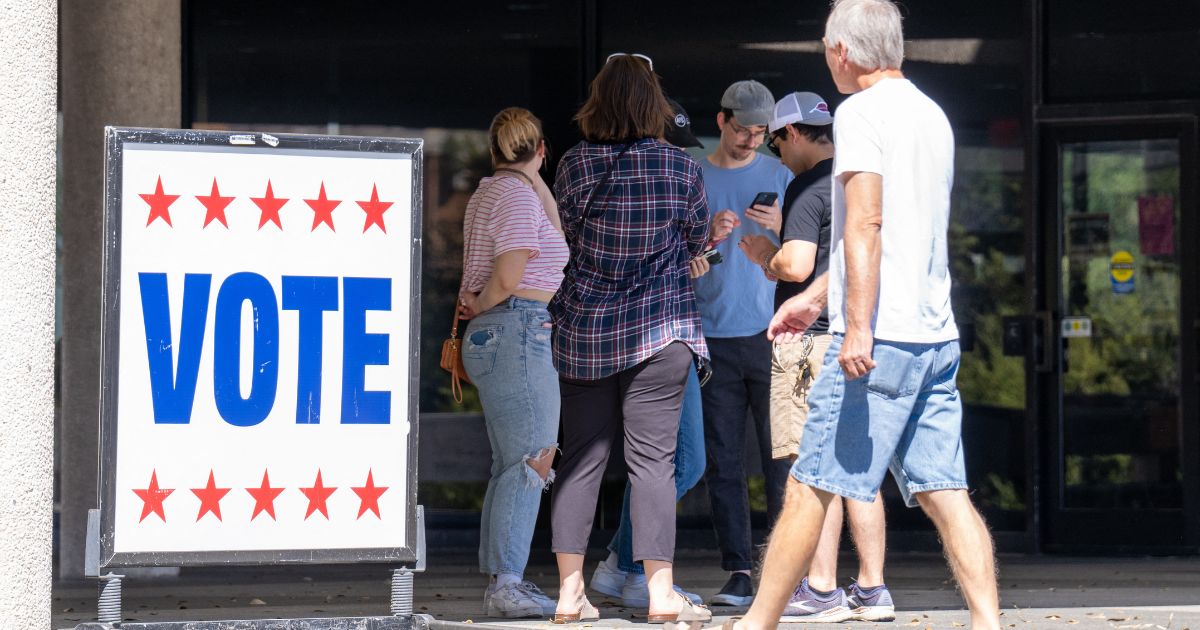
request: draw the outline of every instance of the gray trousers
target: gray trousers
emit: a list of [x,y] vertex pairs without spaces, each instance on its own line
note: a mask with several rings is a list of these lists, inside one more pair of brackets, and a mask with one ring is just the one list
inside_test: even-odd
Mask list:
[[552,548],[555,553],[585,554],[593,523],[601,481],[617,431],[623,429],[626,467],[632,488],[630,506],[633,535],[633,560],[672,561],[675,544],[675,507],[674,458],[684,388],[694,355],[686,344],[676,341],[637,366],[602,379],[584,381],[560,377],[562,442],[562,454],[552,495]]

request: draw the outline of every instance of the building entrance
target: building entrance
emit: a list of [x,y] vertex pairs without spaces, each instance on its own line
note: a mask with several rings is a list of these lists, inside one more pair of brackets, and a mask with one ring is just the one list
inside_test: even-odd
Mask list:
[[1044,388],[1042,410],[1044,541],[1047,549],[1183,550],[1197,546],[1196,462],[1200,457],[1194,445],[1199,419],[1196,406],[1197,254],[1195,127],[1188,123],[1146,123],[1051,126],[1044,128],[1042,222],[1045,245],[1040,270],[1045,289],[1038,363]]

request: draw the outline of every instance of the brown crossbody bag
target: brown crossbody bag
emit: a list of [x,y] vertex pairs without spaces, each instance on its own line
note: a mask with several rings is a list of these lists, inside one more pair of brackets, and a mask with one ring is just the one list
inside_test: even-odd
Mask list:
[[443,341],[439,366],[450,374],[453,399],[458,403],[462,404],[462,382],[472,383],[464,368],[462,353],[462,341],[458,336],[458,330],[459,318],[456,304],[449,338]]

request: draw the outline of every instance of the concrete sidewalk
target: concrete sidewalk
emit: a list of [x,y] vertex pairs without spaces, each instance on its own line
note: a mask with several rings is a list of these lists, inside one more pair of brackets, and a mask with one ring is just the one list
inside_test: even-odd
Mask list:
[[[1200,630],[1200,558],[1083,558],[1008,555],[999,558],[1004,628],[1146,629]],[[185,569],[178,578],[132,578],[125,583],[124,618],[144,622],[165,621],[327,617],[387,615],[389,574],[387,566],[322,566],[308,567],[228,568]],[[889,623],[787,624],[788,630],[828,627],[853,628],[964,628],[970,621],[942,558],[936,554],[891,553],[886,578],[898,606],[897,620]],[[429,557],[429,571],[416,577],[415,611],[433,616],[436,620],[511,628],[552,628],[547,620],[504,621],[482,617],[482,594],[486,580],[477,572],[474,554],[434,552]],[[54,628],[68,628],[95,619],[96,588],[93,582],[57,583],[54,593]],[[677,559],[677,582],[706,597],[715,593],[725,581],[714,552],[682,552]],[[618,602],[590,592],[591,601],[601,608],[602,621],[576,627],[600,628],[644,626],[645,611],[620,607]],[[527,576],[554,597],[557,578],[550,554],[535,554]],[[714,625],[744,610],[721,607],[714,609]],[[852,556],[842,556],[843,582],[854,570]],[[589,557],[588,575],[596,562]]]

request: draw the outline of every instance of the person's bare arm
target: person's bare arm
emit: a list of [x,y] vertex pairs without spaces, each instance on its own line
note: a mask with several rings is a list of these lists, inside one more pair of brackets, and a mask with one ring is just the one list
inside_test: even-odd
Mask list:
[[510,297],[516,289],[523,275],[531,250],[527,249],[516,249],[500,254],[495,260],[492,274],[482,291],[477,294],[467,293],[460,297],[460,317],[468,319],[488,310]]
[[540,175],[536,175],[532,181],[534,190],[537,195],[545,213],[548,219],[559,233],[563,233],[563,230],[556,200],[553,193],[549,188]]
[[788,240],[779,248],[766,235],[746,235],[739,241],[739,248],[753,262],[761,266],[768,276],[791,282],[802,282],[809,278],[814,269],[817,250],[816,243],[800,240]]
[[873,332],[872,323],[878,299],[881,253],[882,203],[882,175],[868,172],[843,173],[846,203],[846,217],[843,237],[846,267],[846,302],[845,306],[846,334],[839,357],[839,361],[849,380],[864,376],[876,366],[873,357]]
[[778,338],[784,342],[791,342],[804,333],[820,315],[827,303],[828,273],[822,273],[801,293],[785,301],[773,317],[768,327],[768,338],[773,340]]

